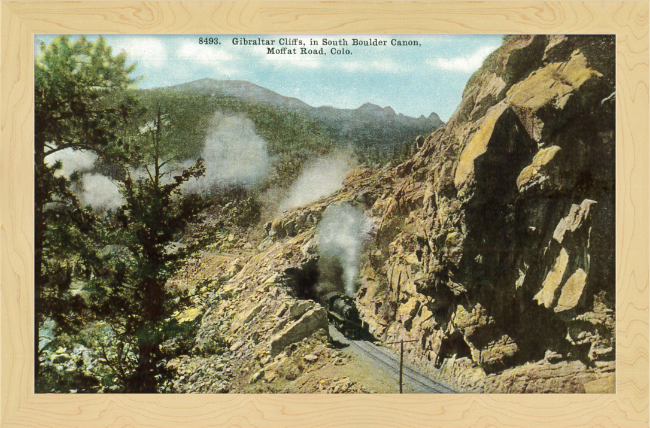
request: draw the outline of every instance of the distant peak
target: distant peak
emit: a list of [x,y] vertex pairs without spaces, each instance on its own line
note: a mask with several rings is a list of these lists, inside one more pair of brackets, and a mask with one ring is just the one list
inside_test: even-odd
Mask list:
[[396,114],[393,108],[389,106],[383,107],[379,106],[379,105],[368,102],[366,103],[365,103],[357,109],[358,111],[367,112],[371,112],[382,113],[390,115],[396,115]]
[[433,112],[429,115],[428,120],[431,121],[435,121],[435,122],[440,124],[444,123],[440,118],[435,112]]
[[359,109],[357,110],[381,110],[381,107],[378,105],[368,102],[357,108]]

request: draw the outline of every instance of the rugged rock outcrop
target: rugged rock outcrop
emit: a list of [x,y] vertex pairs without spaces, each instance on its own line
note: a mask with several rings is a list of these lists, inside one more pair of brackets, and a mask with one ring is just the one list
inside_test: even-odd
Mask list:
[[[172,359],[167,365],[179,375],[171,391],[186,392],[262,392],[264,387],[280,388],[283,382],[296,381],[304,370],[312,370],[313,355],[320,355],[317,366],[328,364],[336,365],[340,359],[335,351],[327,348],[328,324],[326,310],[320,306],[316,286],[319,279],[316,228],[327,206],[339,204],[349,204],[363,211],[369,209],[380,195],[389,194],[396,177],[387,169],[360,168],[347,175],[344,188],[336,194],[305,207],[290,210],[265,226],[266,237],[254,246],[245,231],[234,227],[229,235],[221,237],[218,246],[208,247],[184,268],[168,286],[179,290],[182,284],[195,284],[187,309],[175,315],[180,322],[195,322],[198,326],[191,354]],[[331,392],[361,392],[361,387],[333,387]],[[322,385],[312,385],[310,389],[330,391]],[[283,391],[298,387],[287,385]],[[296,358],[303,354],[306,359]]]
[[376,338],[390,343],[405,338],[405,358],[431,375],[468,392],[613,392],[615,361],[615,179],[614,36],[515,36],[506,39],[467,83],[460,106],[446,125],[421,141],[413,158],[393,169],[358,169],[347,175],[342,191],[308,206],[294,209],[266,224],[263,241],[252,244],[237,236],[229,237],[232,248],[228,255],[205,253],[197,263],[193,282],[203,284],[194,303],[202,315],[193,355],[169,362],[180,374],[215,366],[224,374],[218,382],[203,375],[194,379],[205,391],[239,391],[278,378],[295,379],[308,363],[326,364],[324,311],[317,302],[319,270],[316,229],[328,205],[347,203],[363,211],[372,226],[360,260],[356,299],[362,318]]
[[[402,178],[396,182],[392,198],[379,198],[372,211],[383,218],[364,269],[358,304],[376,336],[386,339],[419,339],[409,345],[409,359],[461,388],[482,391],[566,392],[591,390],[613,391],[615,266],[614,259],[614,155],[615,53],[613,37],[577,36],[516,36],[505,40],[501,48],[490,55],[468,83],[461,104],[447,125],[429,136],[420,152],[396,170]],[[545,364],[518,367],[532,379],[545,378],[534,386],[517,386],[520,382],[506,382],[498,376],[514,377],[509,368],[538,360]],[[544,359],[548,352],[555,356],[552,363]]]

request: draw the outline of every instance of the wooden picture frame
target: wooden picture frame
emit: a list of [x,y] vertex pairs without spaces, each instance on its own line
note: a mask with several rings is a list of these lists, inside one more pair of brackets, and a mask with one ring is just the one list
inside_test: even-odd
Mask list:
[[[0,234],[0,314],[1,318],[0,427],[192,427],[420,427],[500,426],[505,427],[648,427],[648,241],[649,212],[648,135],[648,2],[388,2],[378,1],[314,2],[43,2],[27,1],[1,3],[1,57]],[[522,33],[617,34],[617,164],[616,181],[617,345],[616,394],[500,395],[209,395],[74,395],[34,394],[33,353],[34,316],[33,275],[33,95],[33,35],[38,33],[67,34],[163,33],[176,34],[384,34],[465,33],[517,34]]]

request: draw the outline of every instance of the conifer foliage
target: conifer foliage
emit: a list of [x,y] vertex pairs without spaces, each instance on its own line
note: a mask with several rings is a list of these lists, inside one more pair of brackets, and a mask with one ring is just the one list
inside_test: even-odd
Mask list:
[[[171,249],[170,244],[197,213],[201,205],[199,196],[186,197],[180,193],[184,183],[205,173],[201,158],[192,165],[181,164],[167,142],[166,130],[174,126],[158,108],[154,118],[142,126],[137,125],[150,118],[129,89],[138,79],[131,77],[135,67],[127,64],[127,53],[114,54],[101,37],[92,43],[82,36],[73,41],[62,35],[48,45],[42,44],[35,62],[35,285],[36,307],[35,371],[37,392],[68,392],[67,388],[89,392],[94,390],[78,383],[97,384],[124,392],[158,392],[165,375],[161,342],[177,333],[178,327],[169,317],[173,309],[164,285],[175,269],[182,252]],[[99,212],[81,202],[78,195],[80,177],[78,173],[62,174],[62,163],[49,161],[48,157],[64,150],[91,152],[101,167],[110,166],[111,179],[118,184],[124,202],[117,210]],[[40,365],[44,352],[52,338],[78,333],[82,329],[95,329],[94,342],[87,344],[97,356],[94,373],[87,366],[66,383],[64,374]],[[54,326],[48,341],[42,335],[45,325]],[[83,293],[71,292],[74,283],[84,283]]]
[[54,319],[59,330],[66,331],[79,327],[84,304],[80,298],[71,296],[67,291],[74,277],[82,271],[88,272],[82,259],[88,255],[88,238],[94,224],[94,216],[82,208],[78,199],[72,191],[70,179],[60,173],[61,162],[47,162],[47,158],[63,150],[87,150],[104,155],[118,142],[115,131],[120,123],[126,120],[132,105],[128,96],[119,106],[106,105],[107,97],[132,85],[136,79],[129,77],[135,66],[127,66],[125,52],[114,56],[102,37],[92,43],[82,36],[73,42],[66,36],[59,36],[49,46],[42,43],[35,64],[35,301],[36,316],[35,355],[37,380],[39,371],[39,358],[42,348],[39,344],[39,328],[46,318]]
[[[129,377],[124,380],[128,392],[156,392],[160,382],[166,375],[162,362],[164,356],[160,346],[176,327],[169,317],[171,313],[170,298],[165,285],[177,267],[181,252],[170,247],[170,243],[197,214],[202,204],[193,197],[182,197],[181,190],[183,184],[193,178],[199,178],[205,171],[203,160],[199,158],[193,166],[179,170],[167,167],[175,160],[171,154],[165,157],[163,119],[159,110],[154,126],[143,133],[143,138],[149,140],[150,144],[139,144],[139,153],[144,154],[142,166],[147,173],[135,180],[129,172],[123,182],[123,189],[126,202],[118,211],[116,217],[121,230],[120,238],[135,262],[129,269],[130,282],[122,284],[121,293],[123,305],[110,300],[103,303],[110,308],[109,313],[121,313],[116,319],[124,323],[119,330],[125,336],[125,340],[136,344],[137,363]],[[129,159],[139,159],[136,154],[132,153]]]

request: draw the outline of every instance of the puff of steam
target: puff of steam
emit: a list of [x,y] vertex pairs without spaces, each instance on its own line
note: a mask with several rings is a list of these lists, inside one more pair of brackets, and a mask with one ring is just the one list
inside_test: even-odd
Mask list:
[[331,194],[342,188],[342,183],[346,173],[353,169],[353,164],[348,157],[342,154],[338,154],[319,158],[305,167],[301,174],[291,187],[289,191],[289,195],[284,199],[280,205],[280,211],[308,204]]
[[266,176],[271,166],[271,162],[267,149],[267,142],[256,134],[254,124],[251,120],[241,116],[226,116],[218,111],[214,117],[213,129],[208,133],[201,156],[204,160],[206,169],[205,175],[197,180],[192,180],[184,185],[184,191],[192,193],[205,193],[216,187],[232,184],[251,186]]
[[67,148],[51,154],[46,157],[45,161],[48,166],[53,166],[57,161],[61,161],[63,167],[56,172],[56,176],[62,176],[69,177],[74,171],[81,172],[87,171],[92,169],[97,158],[96,154],[90,151],[82,150],[75,150],[71,148]]
[[84,174],[82,178],[80,197],[82,204],[86,205],[90,205],[96,210],[110,210],[118,207],[123,203],[123,199],[118,187],[110,178],[100,174]]
[[347,204],[329,206],[325,211],[317,229],[318,245],[318,250],[322,258],[336,261],[342,268],[342,277],[346,294],[353,296],[355,292],[354,283],[358,275],[360,254],[363,245],[369,235],[370,229],[365,217],[361,211]]

